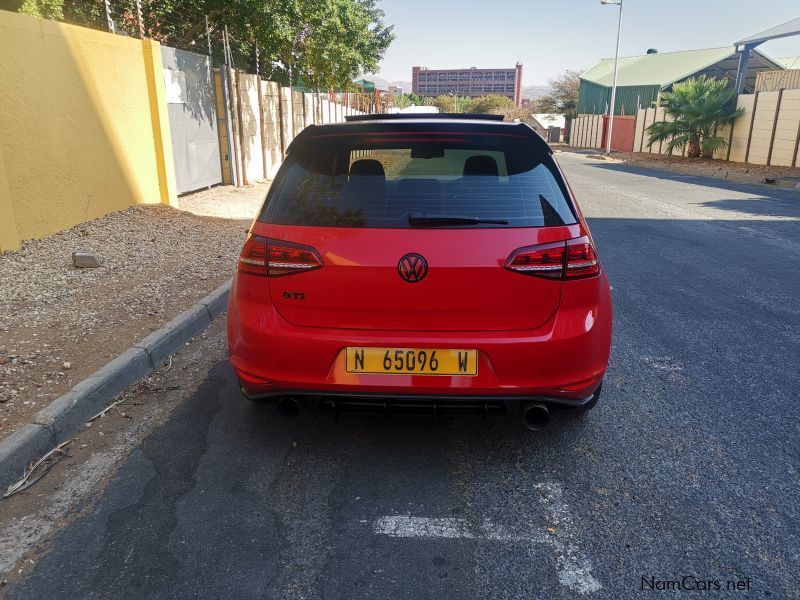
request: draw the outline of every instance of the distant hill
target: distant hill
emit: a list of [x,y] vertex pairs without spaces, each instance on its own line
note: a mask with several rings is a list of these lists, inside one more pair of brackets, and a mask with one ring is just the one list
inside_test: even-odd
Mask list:
[[412,89],[412,83],[409,81],[389,81],[379,76],[371,75],[366,75],[364,78],[375,83],[377,88],[385,90],[390,86],[397,86],[401,88],[404,93],[410,93]]
[[551,92],[551,89],[549,85],[532,85],[530,86],[524,86],[522,89],[522,97],[530,99],[535,100]]

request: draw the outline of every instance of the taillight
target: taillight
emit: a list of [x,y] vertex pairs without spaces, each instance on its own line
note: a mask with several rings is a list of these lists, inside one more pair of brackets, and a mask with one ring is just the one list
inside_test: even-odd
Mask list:
[[238,272],[262,276],[267,276],[266,262],[267,250],[267,241],[265,238],[251,235],[247,239],[240,254]]
[[564,270],[564,263],[566,251],[564,242],[526,247],[515,250],[506,261],[505,267],[510,270],[525,274],[555,279],[562,278]]
[[566,241],[567,252],[566,263],[566,279],[573,279],[590,277],[598,275],[600,271],[599,261],[593,247],[590,242],[587,236]]
[[323,266],[322,260],[318,253],[313,247],[279,240],[267,239],[268,260],[267,264],[269,276],[273,277],[313,270]]
[[574,279],[591,277],[599,274],[599,263],[595,252],[587,236],[566,241],[520,248],[511,253],[505,264],[505,268],[524,274],[553,279]]
[[274,277],[307,271],[319,268],[323,266],[322,260],[317,251],[312,247],[285,241],[264,238],[259,236],[250,236],[245,243],[239,259],[239,272],[255,275]]

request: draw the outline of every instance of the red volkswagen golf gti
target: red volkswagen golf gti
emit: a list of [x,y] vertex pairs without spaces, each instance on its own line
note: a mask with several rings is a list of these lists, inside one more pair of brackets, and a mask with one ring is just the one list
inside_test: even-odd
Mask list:
[[585,221],[547,144],[527,124],[502,122],[492,116],[434,115],[379,115],[349,119],[347,123],[308,127],[295,138],[243,247],[229,300],[228,329],[230,359],[246,398],[273,401],[284,414],[299,414],[303,406],[431,412],[516,412],[532,430],[545,426],[552,407],[591,408],[596,404],[609,357],[612,315],[609,285]]

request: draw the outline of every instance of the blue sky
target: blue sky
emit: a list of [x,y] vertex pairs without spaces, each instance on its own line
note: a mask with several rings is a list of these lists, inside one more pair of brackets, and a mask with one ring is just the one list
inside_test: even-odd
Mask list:
[[[381,0],[380,5],[386,13],[386,21],[395,25],[396,38],[381,64],[379,75],[388,80],[410,81],[413,64],[433,68],[478,67],[512,67],[517,60],[523,61],[523,85],[543,84],[566,69],[584,70],[603,57],[613,56],[616,32],[617,6],[600,6],[599,0],[486,0],[479,2],[464,0]],[[736,40],[800,16],[800,0],[625,0],[621,55],[641,54],[653,46],[661,52],[731,45]],[[760,49],[773,57],[800,56],[800,36],[765,43]]]

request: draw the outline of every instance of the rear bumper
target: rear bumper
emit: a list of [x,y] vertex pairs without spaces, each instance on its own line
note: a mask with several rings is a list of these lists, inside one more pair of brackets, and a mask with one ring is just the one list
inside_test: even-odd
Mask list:
[[[482,332],[437,332],[334,329],[297,326],[286,321],[271,304],[237,294],[236,279],[231,292],[228,314],[228,338],[231,363],[247,395],[264,398],[285,395],[358,397],[378,402],[385,398],[426,400],[434,399],[440,404],[468,399],[476,402],[501,400],[508,402],[541,400],[553,404],[580,406],[589,402],[604,376],[608,361],[611,337],[611,307],[609,293],[600,293],[601,301],[589,305],[563,298],[559,311],[542,326],[534,330]],[[344,350],[348,346],[415,348],[473,348],[478,350],[478,376],[449,376],[355,374],[346,372]]]
[[242,392],[248,399],[277,402],[280,397],[290,396],[322,408],[330,409],[336,412],[370,412],[400,414],[415,414],[426,413],[434,415],[443,414],[493,414],[516,413],[527,404],[535,402],[561,408],[581,408],[587,406],[600,392],[600,385],[594,392],[583,398],[528,396],[433,395],[416,394],[398,394],[386,395],[361,393],[344,395],[334,392],[310,393],[305,390],[272,390],[254,393],[243,387]]

